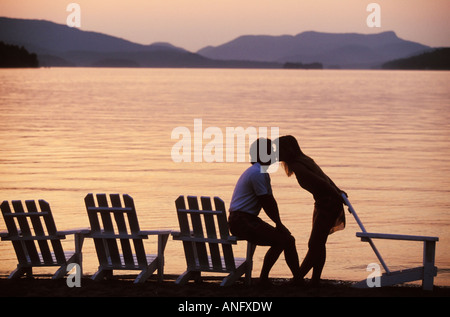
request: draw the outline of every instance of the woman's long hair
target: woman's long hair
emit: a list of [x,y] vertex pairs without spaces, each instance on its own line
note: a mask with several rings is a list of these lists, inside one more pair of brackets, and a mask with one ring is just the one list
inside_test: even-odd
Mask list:
[[289,176],[293,175],[293,171],[290,166],[293,162],[302,159],[300,158],[306,156],[301,150],[299,145],[296,139],[291,135],[286,135],[288,136],[283,136],[278,139],[278,150],[280,154],[279,158],[285,171],[288,177]]
[[295,137],[291,135],[287,135],[279,138],[278,143],[279,158],[287,176],[291,176],[294,172],[291,165],[295,162],[300,162],[306,166],[310,171],[317,173],[323,173],[320,168],[313,159],[303,153]]

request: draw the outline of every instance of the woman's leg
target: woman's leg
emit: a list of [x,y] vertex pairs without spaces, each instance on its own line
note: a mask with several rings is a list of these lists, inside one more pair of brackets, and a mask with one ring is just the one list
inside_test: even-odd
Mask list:
[[322,248],[318,253],[315,263],[313,265],[313,269],[312,276],[311,280],[312,284],[317,285],[320,281],[321,276],[326,260],[326,243],[325,245],[324,243]]
[[321,275],[326,259],[326,243],[329,233],[334,221],[329,217],[318,214],[314,222],[310,237],[308,244],[308,250],[307,254],[300,267],[300,275],[303,277],[313,268],[312,282],[317,284],[320,280]]

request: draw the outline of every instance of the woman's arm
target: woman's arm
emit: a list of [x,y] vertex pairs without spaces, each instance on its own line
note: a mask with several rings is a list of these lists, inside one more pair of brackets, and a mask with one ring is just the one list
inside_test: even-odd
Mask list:
[[348,197],[347,193],[339,188],[332,180],[332,179],[327,176],[329,181],[330,181],[331,184],[335,187],[339,194],[340,193],[344,193],[346,197]]

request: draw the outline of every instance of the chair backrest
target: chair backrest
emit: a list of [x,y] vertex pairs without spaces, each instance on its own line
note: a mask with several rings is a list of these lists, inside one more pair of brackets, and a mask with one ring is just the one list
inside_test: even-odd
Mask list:
[[[25,209],[22,202],[15,199],[12,203],[14,212],[12,212],[9,202],[4,200],[1,205],[1,209],[8,232],[7,240],[11,240],[13,244],[19,263],[23,265],[34,265],[38,266],[51,265],[61,265],[66,263],[66,260],[60,239],[66,238],[64,235],[58,235],[49,204],[43,200],[39,200],[40,211],[34,200],[29,200],[25,201]],[[53,252],[55,258],[51,257]]]
[[[235,241],[230,236],[224,203],[222,199],[214,197],[214,209],[212,206],[211,197],[200,197],[201,209],[196,196],[187,196],[188,209],[186,205],[184,196],[180,196],[175,200],[180,228],[180,238],[183,242],[188,267],[194,268],[195,267],[215,271],[232,271],[236,268],[233,254],[232,245]],[[223,263],[221,256],[221,248],[223,251]],[[222,244],[222,248],[218,247]],[[208,244],[209,248],[205,245]]]
[[[85,198],[85,202],[90,223],[91,229],[90,235],[94,240],[98,258],[101,265],[121,268],[126,267],[134,268],[139,267],[147,267],[147,262],[146,255],[143,243],[143,236],[139,234],[140,230],[133,199],[128,195],[123,195],[123,204],[119,194],[109,194],[110,202],[109,204],[107,194],[96,194],[96,202],[93,194],[88,194]],[[133,241],[134,253],[130,241]],[[120,240],[120,249],[117,240]],[[135,261],[134,254],[136,258],[137,264]]]

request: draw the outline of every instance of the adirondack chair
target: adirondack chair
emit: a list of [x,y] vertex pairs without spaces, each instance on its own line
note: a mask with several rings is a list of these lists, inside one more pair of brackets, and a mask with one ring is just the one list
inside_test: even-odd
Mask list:
[[[88,194],[85,198],[85,203],[91,227],[91,231],[87,237],[92,238],[94,242],[99,262],[99,269],[91,278],[97,281],[112,276],[114,270],[139,270],[141,271],[133,283],[143,283],[157,270],[159,282],[163,279],[164,259],[164,251],[171,230],[145,231],[140,230],[133,199],[128,195],[123,195],[123,204],[119,194],[110,194],[111,206],[108,202],[107,195],[101,194],[96,194],[97,205],[93,194]],[[146,254],[144,246],[143,239],[148,239],[149,235],[158,235],[158,251],[156,255],[152,254]]]
[[[356,233],[356,236],[361,238],[361,241],[368,242],[382,265],[385,271],[380,278],[380,282],[381,286],[388,286],[413,281],[422,280],[422,288],[425,290],[433,290],[434,278],[437,274],[437,267],[435,267],[435,244],[439,239],[438,237],[422,236],[378,233],[368,233],[345,194],[341,194],[345,202],[349,209],[349,211],[354,217],[362,231]],[[423,242],[423,266],[393,272],[389,269],[377,248],[376,247],[372,239],[386,239],[393,240],[416,241]],[[367,280],[365,280],[353,285],[358,288],[367,288],[368,286]]]
[[[44,200],[39,200],[40,211],[34,200],[29,200],[25,201],[25,210],[22,201],[15,200],[11,202],[15,212],[12,212],[9,202],[4,200],[1,205],[1,209],[6,226],[8,231],[0,233],[1,240],[12,242],[18,261],[17,268],[9,275],[9,279],[18,278],[24,275],[32,277],[32,267],[40,267],[59,266],[59,268],[53,276],[52,279],[62,278],[67,272],[67,267],[74,262],[82,268],[82,255],[81,251],[84,235],[89,231],[81,230],[57,231],[56,227],[49,204]],[[75,251],[65,252],[62,246],[61,240],[72,234],[74,235]]]
[[[253,254],[256,246],[247,242],[247,251],[246,258],[234,258],[232,245],[237,243],[238,238],[230,235],[228,227],[224,201],[217,197],[214,197],[215,209],[212,209],[211,197],[201,197],[202,210],[199,207],[197,196],[188,196],[187,201],[190,208],[186,208],[185,197],[180,195],[175,202],[180,228],[180,232],[172,232],[173,239],[182,241],[184,249],[187,266],[187,270],[177,278],[176,283],[182,285],[186,283],[191,279],[198,281],[201,279],[201,272],[209,272],[228,273],[228,276],[223,279],[220,285],[225,286],[231,285],[245,273],[245,280],[246,284],[250,284],[251,279],[252,261]],[[220,248],[223,250],[223,256],[221,256]],[[204,222],[206,228],[202,227]]]

